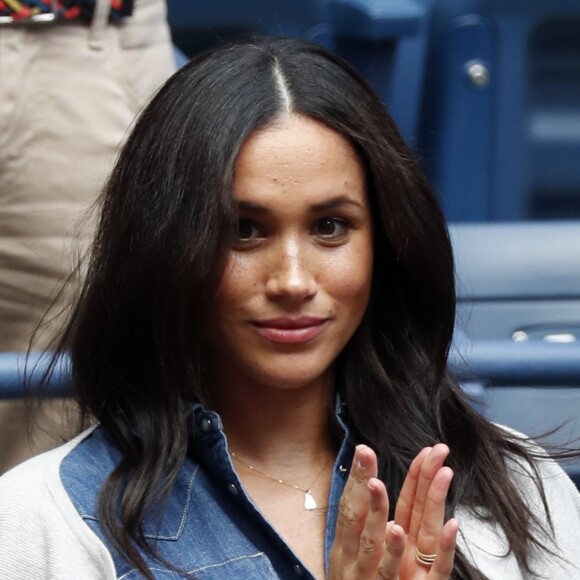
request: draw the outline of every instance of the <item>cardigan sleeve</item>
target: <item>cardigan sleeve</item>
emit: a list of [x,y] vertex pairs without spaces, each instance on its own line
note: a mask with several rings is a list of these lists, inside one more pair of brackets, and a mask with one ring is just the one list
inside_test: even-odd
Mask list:
[[535,573],[541,578],[580,579],[580,494],[574,484],[559,465],[552,459],[538,460],[538,465],[541,475],[553,531],[553,533],[545,515],[545,510],[539,493],[533,484],[528,482],[522,484],[523,490],[528,495],[530,508],[545,521],[543,528],[543,537],[547,548],[556,553],[553,555],[546,552],[537,555],[532,564]]
[[[515,580],[580,579],[580,561],[578,549],[580,545],[580,494],[573,483],[558,464],[546,455],[545,458],[535,460],[543,485],[552,528],[550,525],[541,496],[532,476],[530,466],[519,461],[511,460],[507,463],[512,479],[524,500],[541,522],[541,528],[532,531],[547,549],[535,551],[530,561],[533,573],[529,574],[520,567],[513,553],[509,551],[509,545],[503,529],[496,523],[483,520],[477,517],[472,510],[461,508],[456,512],[461,524],[458,545],[475,567],[492,580]],[[534,445],[533,450],[541,455],[542,449]]]
[[15,468],[0,478],[0,577],[12,580],[112,580],[117,577],[110,552],[79,515],[69,498],[60,480],[59,473],[60,462],[72,446],[69,444],[34,458]]

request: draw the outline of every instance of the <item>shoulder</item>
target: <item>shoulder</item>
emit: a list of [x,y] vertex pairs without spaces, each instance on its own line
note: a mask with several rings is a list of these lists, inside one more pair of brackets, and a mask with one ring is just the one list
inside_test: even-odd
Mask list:
[[79,444],[89,436],[91,431],[87,431],[64,445],[29,460],[0,477],[0,569],[14,580],[34,579],[53,580],[72,577],[83,579],[116,577],[111,557],[106,548],[80,517],[62,483],[60,469],[63,462]]
[[[574,484],[556,461],[551,458],[545,450],[523,434],[502,426],[497,426],[505,431],[508,438],[517,441],[531,452],[533,459],[531,464],[519,457],[511,456],[505,460],[510,478],[523,499],[538,518],[540,525],[534,533],[553,554],[543,550],[532,559],[532,566],[536,574],[533,578],[574,578],[580,575],[576,554],[580,539],[580,495]],[[461,509],[459,515],[463,539],[459,542],[479,568],[492,578],[509,571],[508,578],[528,578],[520,569],[513,554],[503,557],[509,550],[505,535],[498,525],[480,518],[470,511]]]
[[544,552],[537,555],[534,564],[534,569],[540,576],[564,578],[580,577],[580,568],[578,564],[577,551],[580,544],[580,494],[575,485],[562,468],[545,450],[532,442],[528,444],[535,457],[533,466],[518,458],[509,460],[508,464],[512,477],[522,496],[541,523],[536,531],[537,537],[542,539],[546,547],[553,551],[554,555]]
[[[63,499],[59,485],[60,481],[59,470],[63,460],[89,433],[85,432],[69,442],[52,450],[32,458],[10,470],[0,478],[0,504],[3,508],[0,514],[3,522],[6,510],[12,510],[21,509],[38,504],[48,506],[56,506],[62,503]],[[48,504],[44,504],[48,500],[50,500]]]
[[536,481],[540,480],[547,500],[556,508],[563,503],[574,506],[577,517],[580,509],[580,494],[575,485],[565,472],[558,462],[553,459],[544,448],[525,435],[507,427],[500,425],[499,427],[510,437],[519,441],[521,445],[529,451],[533,458],[532,464],[519,457],[508,456],[506,463],[513,482],[522,494],[525,500],[533,504],[538,502],[542,503],[542,496]]

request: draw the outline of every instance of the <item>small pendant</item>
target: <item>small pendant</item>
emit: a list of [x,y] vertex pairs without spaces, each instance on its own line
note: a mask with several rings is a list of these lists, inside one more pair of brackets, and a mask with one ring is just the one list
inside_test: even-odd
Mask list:
[[313,510],[317,508],[317,505],[315,500],[310,491],[311,490],[307,490],[304,495],[304,508],[307,510]]

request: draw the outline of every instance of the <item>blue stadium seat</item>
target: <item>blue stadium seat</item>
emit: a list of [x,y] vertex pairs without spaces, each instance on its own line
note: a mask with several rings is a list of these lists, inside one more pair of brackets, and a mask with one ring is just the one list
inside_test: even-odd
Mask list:
[[169,17],[176,44],[189,55],[225,39],[252,33],[306,37],[346,57],[370,80],[392,112],[409,144],[417,150],[441,197],[447,217],[452,221],[501,221],[580,217],[580,177],[576,168],[580,154],[580,3],[569,0],[342,0],[213,0],[168,0]]
[[[450,366],[454,374],[474,398],[479,409],[491,419],[533,436],[545,433],[561,425],[561,429],[545,440],[553,445],[574,444],[577,448],[580,437],[580,223],[562,222],[558,223],[476,224],[451,226],[451,233],[456,259],[458,305],[455,343],[450,355]],[[580,489],[580,460],[565,466]]]
[[422,102],[419,149],[428,172],[437,185],[448,218],[453,221],[507,221],[531,219],[580,218],[580,174],[577,169],[580,156],[580,2],[566,0],[435,0],[432,8],[426,76]]

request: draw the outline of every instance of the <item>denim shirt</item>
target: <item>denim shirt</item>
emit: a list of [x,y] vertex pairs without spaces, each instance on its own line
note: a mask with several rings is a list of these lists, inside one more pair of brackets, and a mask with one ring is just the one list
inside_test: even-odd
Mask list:
[[[145,536],[162,558],[191,577],[207,580],[220,579],[309,579],[313,577],[296,555],[264,517],[244,489],[230,459],[221,420],[216,413],[197,405],[192,410],[188,453],[164,509],[146,514],[143,527]],[[113,557],[118,579],[128,580],[143,577],[129,562],[116,551],[101,530],[97,510],[97,495],[103,483],[120,460],[120,452],[109,442],[104,430],[97,428],[74,448],[62,462],[60,474],[64,487],[82,518],[107,547]],[[326,520],[325,565],[327,570],[329,554],[334,538],[339,503],[351,465],[354,448],[341,415],[342,405],[337,403],[336,416],[344,436],[333,468]],[[142,551],[142,555],[156,579],[176,579],[184,576]]]

